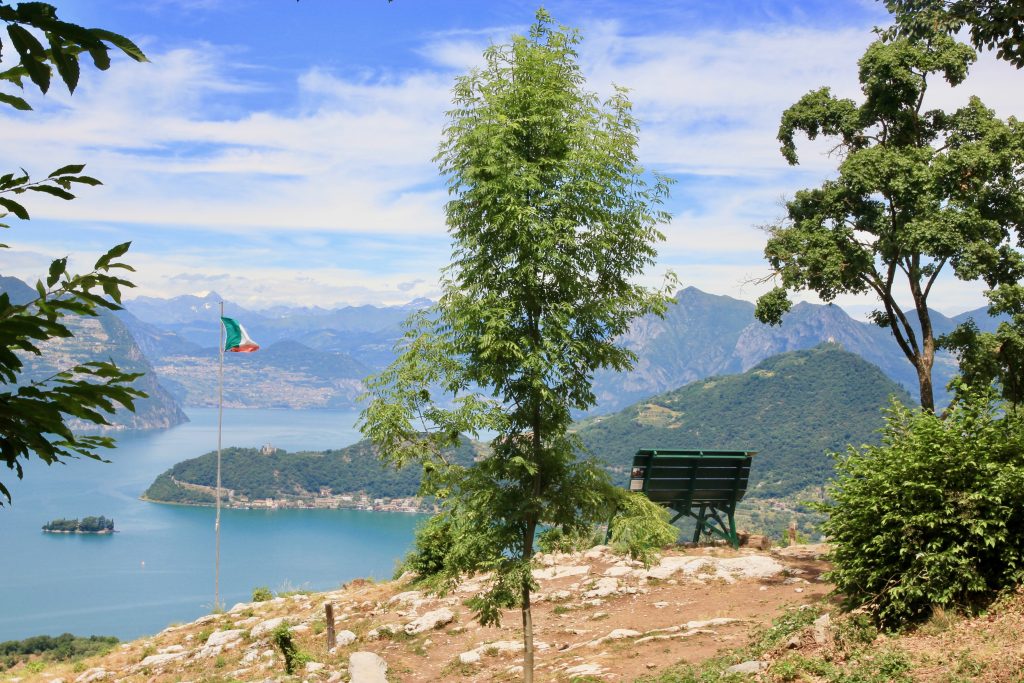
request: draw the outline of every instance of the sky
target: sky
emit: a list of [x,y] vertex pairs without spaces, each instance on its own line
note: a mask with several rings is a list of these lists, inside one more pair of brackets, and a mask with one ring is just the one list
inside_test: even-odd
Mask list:
[[[280,304],[301,306],[392,305],[439,294],[438,279],[452,252],[443,214],[447,193],[434,161],[455,78],[482,62],[482,50],[528,28],[538,5],[511,0],[55,0],[61,19],[124,34],[141,46],[151,61],[142,65],[120,57],[106,73],[87,67],[73,97],[57,84],[46,97],[29,90],[33,113],[0,109],[0,168],[42,176],[67,163],[86,163],[86,172],[104,182],[69,202],[41,195],[26,197],[31,222],[11,220],[0,256],[0,272],[35,282],[52,258],[69,255],[73,269],[84,270],[110,246],[130,239],[135,288],[128,297],[216,293],[254,310]],[[674,215],[646,283],[657,285],[670,269],[682,284],[751,301],[767,290],[763,227],[782,218],[785,198],[834,174],[836,161],[825,144],[801,142],[799,167],[787,166],[775,138],[781,112],[807,92],[828,85],[840,96],[857,98],[856,61],[888,18],[881,3],[864,0],[555,0],[544,5],[557,21],[582,31],[580,61],[590,90],[607,96],[613,84],[628,87],[640,125],[639,157],[644,166],[675,179],[667,209]],[[983,54],[967,83],[956,89],[933,88],[928,97],[937,106],[955,108],[975,93],[1001,116],[1024,116],[1024,73]],[[984,305],[981,286],[946,279],[932,293],[933,308],[951,315]],[[870,300],[846,297],[837,301],[856,315],[873,307]]]

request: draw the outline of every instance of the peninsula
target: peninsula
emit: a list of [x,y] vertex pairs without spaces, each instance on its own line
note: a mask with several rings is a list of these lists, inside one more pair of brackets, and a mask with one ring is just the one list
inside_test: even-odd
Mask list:
[[[288,452],[268,444],[260,448],[225,448],[222,452],[222,503],[225,507],[249,509],[274,509],[291,508],[332,509],[343,508],[386,511],[417,512],[434,512],[434,501],[417,496],[422,471],[418,466],[397,470],[380,462],[372,445],[365,440],[343,448],[321,451]],[[158,476],[142,496],[143,501],[206,506],[215,504],[216,486],[216,451],[182,461]],[[452,454],[453,461],[469,465],[480,456],[482,445],[464,438]]]

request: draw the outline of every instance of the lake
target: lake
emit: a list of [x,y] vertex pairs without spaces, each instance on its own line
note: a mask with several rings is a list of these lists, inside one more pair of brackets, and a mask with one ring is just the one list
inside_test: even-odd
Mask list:
[[[34,459],[27,462],[23,481],[4,468],[1,475],[12,492],[14,504],[0,509],[0,641],[44,634],[113,635],[125,640],[156,632],[172,623],[190,621],[210,611],[214,598],[214,509],[146,503],[137,498],[156,476],[178,462],[216,449],[217,410],[190,409],[191,422],[169,430],[119,435],[117,448],[106,454],[110,464],[83,459],[49,467]],[[222,510],[220,601],[227,606],[249,600],[253,588],[330,590],[355,577],[390,578],[396,562],[409,548],[419,515],[348,510],[290,510],[270,511]],[[268,443],[290,451],[338,448],[358,441],[354,412],[277,410],[224,410],[223,446],[258,446]],[[43,534],[40,527],[52,518],[100,515],[113,518],[118,533],[104,536]]]

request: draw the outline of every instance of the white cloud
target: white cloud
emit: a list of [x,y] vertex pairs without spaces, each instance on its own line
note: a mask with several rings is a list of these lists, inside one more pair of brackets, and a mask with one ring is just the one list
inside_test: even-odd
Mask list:
[[[153,64],[119,63],[105,75],[90,74],[74,97],[50,95],[32,115],[0,112],[5,139],[0,168],[27,165],[38,176],[68,162],[88,161],[88,171],[106,182],[103,188],[86,188],[74,203],[32,198],[33,217],[72,224],[132,225],[142,234],[180,232],[181,249],[159,254],[139,242],[140,291],[153,295],[180,293],[190,276],[210,279],[203,289],[228,288],[226,258],[201,246],[231,233],[255,249],[257,235],[294,233],[299,247],[314,251],[332,248],[331,235],[349,235],[348,248],[337,257],[349,267],[335,269],[257,260],[259,271],[243,289],[274,299],[317,302],[397,301],[436,293],[437,273],[448,255],[443,210],[446,195],[431,160],[436,151],[455,75],[481,62],[480,52],[491,40],[505,40],[507,29],[487,29],[429,36],[420,51],[425,62],[413,71],[378,70],[342,76],[313,65],[291,82],[272,84],[267,74],[239,61],[241,54],[209,44],[163,52],[147,46]],[[629,86],[641,128],[640,155],[644,165],[680,176],[662,264],[676,268],[685,284],[752,299],[750,280],[767,272],[759,255],[765,238],[755,227],[781,216],[780,198],[818,182],[836,166],[823,143],[801,144],[801,166],[792,170],[781,158],[775,136],[780,113],[808,90],[829,84],[838,95],[857,97],[856,61],[872,37],[869,27],[834,31],[779,27],[764,32],[712,30],[637,36],[610,22],[585,26],[581,58],[590,87],[607,94],[610,82]],[[1024,114],[1024,89],[1006,86],[1023,78],[1011,67],[985,56],[961,91],[936,88],[930,96],[941,106],[954,106],[974,91],[1003,116]],[[422,240],[421,258],[380,258],[392,244],[383,237]],[[950,285],[934,292],[939,307],[966,304],[968,289]],[[9,253],[21,268],[52,246],[41,241]]]

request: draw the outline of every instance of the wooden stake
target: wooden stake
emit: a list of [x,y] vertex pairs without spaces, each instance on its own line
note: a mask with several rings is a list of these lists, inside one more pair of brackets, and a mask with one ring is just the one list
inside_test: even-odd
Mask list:
[[325,613],[327,640],[327,647],[329,651],[336,646],[336,637],[334,612],[332,603],[329,602],[324,605],[325,609]]

